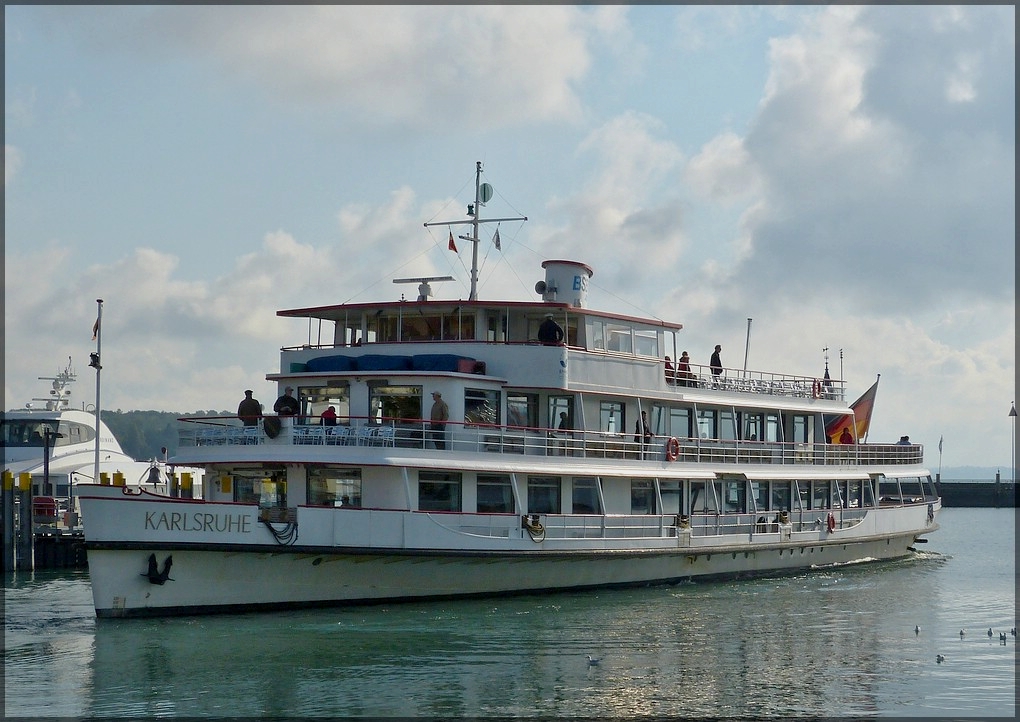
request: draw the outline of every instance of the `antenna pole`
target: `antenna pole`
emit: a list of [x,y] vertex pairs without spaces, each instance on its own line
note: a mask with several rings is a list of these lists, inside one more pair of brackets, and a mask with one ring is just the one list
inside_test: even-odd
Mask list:
[[481,161],[476,161],[476,177],[474,213],[472,225],[472,256],[471,277],[469,301],[477,301],[478,259],[479,231],[479,219],[481,203],[480,182],[480,178],[482,166]]
[[472,228],[471,236],[458,236],[463,240],[472,242],[472,259],[469,301],[477,301],[478,261],[479,229],[480,223],[487,223],[507,221],[528,221],[527,217],[496,218],[483,220],[479,218],[482,203],[481,192],[481,183],[482,161],[476,161],[475,203],[470,209],[471,219],[466,221],[451,221],[429,222],[424,223],[425,227],[444,225],[465,224],[470,224]]

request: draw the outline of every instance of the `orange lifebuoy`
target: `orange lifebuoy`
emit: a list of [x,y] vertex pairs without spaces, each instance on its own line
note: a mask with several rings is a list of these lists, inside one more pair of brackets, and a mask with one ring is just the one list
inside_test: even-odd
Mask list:
[[815,379],[812,386],[812,397],[815,399],[819,399],[822,394],[822,383],[819,379]]
[[680,451],[680,447],[678,439],[672,436],[666,443],[665,454],[666,460],[671,462],[676,461],[679,456]]
[[834,515],[830,512],[827,518],[827,527],[829,534],[835,531],[836,525],[836,521]]

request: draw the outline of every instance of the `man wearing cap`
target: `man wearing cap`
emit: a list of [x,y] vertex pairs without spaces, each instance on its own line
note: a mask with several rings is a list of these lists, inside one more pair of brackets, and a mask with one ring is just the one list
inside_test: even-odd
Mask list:
[[242,422],[244,426],[257,426],[262,413],[261,403],[252,397],[253,390],[245,390],[245,397],[238,406],[237,415]]
[[434,400],[430,416],[431,421],[430,426],[431,437],[437,449],[445,449],[445,433],[446,423],[449,417],[449,411],[448,406],[441,396],[441,392],[433,391],[432,396]]
[[542,344],[549,345],[557,345],[561,344],[564,338],[564,333],[562,329],[555,321],[552,314],[548,313],[538,330],[538,339]]
[[287,386],[285,390],[284,394],[279,397],[274,405],[274,411],[280,416],[294,416],[298,414],[300,409],[299,403],[292,394],[294,390],[293,387]]

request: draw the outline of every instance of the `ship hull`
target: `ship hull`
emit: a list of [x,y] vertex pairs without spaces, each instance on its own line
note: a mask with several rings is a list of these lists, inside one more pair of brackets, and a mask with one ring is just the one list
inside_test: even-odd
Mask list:
[[[260,522],[257,507],[196,502],[109,492],[81,498],[89,520],[86,543],[96,612],[99,617],[168,616],[546,592],[675,583],[693,579],[734,578],[794,573],[804,569],[905,557],[920,536],[937,528],[926,507],[870,510],[847,527],[829,531],[826,525],[794,532],[792,524],[772,525],[745,533],[713,534],[695,518],[690,529],[662,524],[658,535],[622,537],[575,533],[571,538],[560,531],[584,527],[585,517],[546,517],[543,539],[521,526],[520,518],[382,511],[299,508],[295,522]],[[363,533],[364,524],[375,530],[376,546],[358,546],[344,536]],[[150,558],[166,578],[149,578]],[[318,530],[303,544],[302,526]]]

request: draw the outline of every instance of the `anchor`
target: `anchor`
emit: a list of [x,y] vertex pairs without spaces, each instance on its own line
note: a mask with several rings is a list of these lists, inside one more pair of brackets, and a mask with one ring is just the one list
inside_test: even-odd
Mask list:
[[150,583],[158,585],[163,585],[167,581],[176,581],[169,577],[170,569],[172,565],[172,555],[168,555],[164,562],[162,571],[159,570],[156,558],[153,552],[148,559],[148,571],[140,575],[147,577]]

